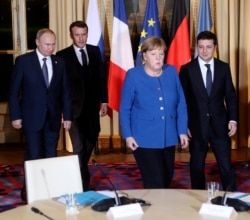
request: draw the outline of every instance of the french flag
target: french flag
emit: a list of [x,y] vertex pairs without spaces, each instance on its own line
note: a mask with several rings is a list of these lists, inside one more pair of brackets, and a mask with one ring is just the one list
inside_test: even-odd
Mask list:
[[109,107],[114,110],[119,111],[120,99],[121,91],[123,83],[127,70],[134,67],[134,63],[131,43],[129,31],[124,4],[124,0],[114,0],[115,5],[114,9],[113,26],[112,39],[111,48],[110,63],[109,70],[108,85],[108,89]]
[[91,0],[89,2],[87,14],[86,22],[89,28],[88,31],[88,36],[87,43],[93,45],[98,46],[100,50],[103,62],[105,62],[105,58],[104,41],[102,33],[101,22],[101,21],[98,8],[98,4],[97,0]]

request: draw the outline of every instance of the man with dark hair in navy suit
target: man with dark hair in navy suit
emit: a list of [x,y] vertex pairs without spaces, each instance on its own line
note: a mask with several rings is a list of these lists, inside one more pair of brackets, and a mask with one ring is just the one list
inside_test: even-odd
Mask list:
[[231,160],[231,137],[237,132],[237,98],[231,75],[230,68],[228,64],[220,60],[213,57],[214,52],[217,47],[217,38],[215,34],[209,31],[203,31],[197,37],[197,43],[198,57],[181,67],[180,73],[180,77],[185,95],[188,111],[188,123],[190,142],[189,141],[190,153],[190,164],[191,186],[194,189],[205,189],[206,179],[204,169],[206,156],[210,145],[215,155],[221,176],[223,190],[236,191],[235,175]]

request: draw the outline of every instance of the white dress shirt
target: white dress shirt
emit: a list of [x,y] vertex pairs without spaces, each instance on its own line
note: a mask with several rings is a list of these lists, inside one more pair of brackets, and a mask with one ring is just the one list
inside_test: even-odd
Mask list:
[[210,67],[212,75],[212,81],[213,83],[214,75],[214,60],[213,58],[207,63],[203,61],[199,56],[198,59],[198,60],[200,67],[201,70],[203,81],[206,88],[206,81],[207,67],[206,68],[205,64],[210,64]]
[[80,50],[83,49],[85,53],[87,61],[87,65],[89,62],[88,54],[86,48],[86,44],[85,47],[81,48],[79,48],[74,45],[73,45],[75,52],[79,62],[80,62],[81,65],[83,65],[82,62],[82,55]]
[[50,84],[52,77],[53,74],[52,61],[50,56],[45,56],[40,53],[38,49],[36,49],[36,53],[37,53],[41,68],[42,70],[43,62],[44,64],[43,58],[47,58],[46,63],[48,71],[48,79]]

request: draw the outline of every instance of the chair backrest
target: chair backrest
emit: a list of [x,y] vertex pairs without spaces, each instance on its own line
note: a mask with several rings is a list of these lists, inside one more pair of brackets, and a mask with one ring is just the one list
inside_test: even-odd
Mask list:
[[69,156],[63,156],[51,158],[33,160],[25,161],[25,174],[27,197],[27,203],[29,204],[36,200],[46,199],[60,196],[69,193],[78,193],[83,191],[82,184],[79,162],[78,155],[71,155]]

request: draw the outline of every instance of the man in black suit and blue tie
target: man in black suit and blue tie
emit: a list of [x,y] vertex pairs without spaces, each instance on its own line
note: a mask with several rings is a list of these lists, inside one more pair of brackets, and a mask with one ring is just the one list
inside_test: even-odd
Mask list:
[[181,67],[180,73],[180,77],[185,95],[188,111],[188,122],[190,142],[189,144],[190,150],[190,164],[191,186],[194,189],[203,189],[206,187],[205,166],[205,161],[208,150],[210,146],[214,153],[218,164],[223,190],[236,191],[235,174],[231,161],[231,137],[237,132],[237,98],[234,86],[232,80],[230,68],[228,64],[220,60],[213,57],[214,52],[217,47],[217,39],[216,35],[209,31],[203,31],[197,37],[197,43],[198,57]]
[[74,21],[69,28],[70,34],[73,44],[70,46],[56,53],[65,60],[68,77],[72,96],[73,114],[73,118],[72,127],[69,132],[70,137],[73,147],[73,153],[79,156],[84,191],[89,190],[90,180],[90,174],[88,168],[88,163],[93,149],[96,144],[100,130],[100,115],[104,117],[107,113],[107,104],[108,100],[107,95],[107,80],[105,68],[101,58],[101,55],[99,47],[94,45],[86,44],[88,36],[88,27],[86,23],[82,21]]

